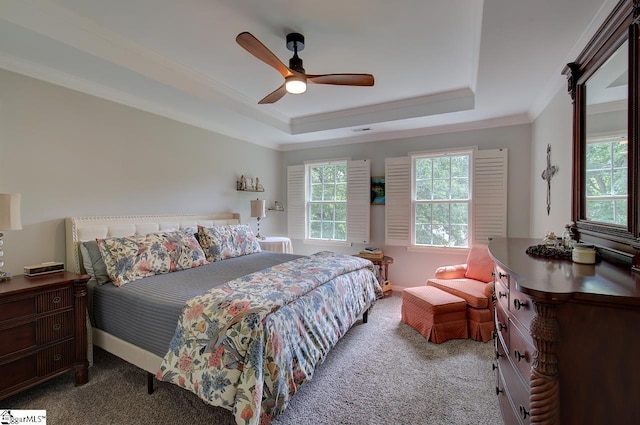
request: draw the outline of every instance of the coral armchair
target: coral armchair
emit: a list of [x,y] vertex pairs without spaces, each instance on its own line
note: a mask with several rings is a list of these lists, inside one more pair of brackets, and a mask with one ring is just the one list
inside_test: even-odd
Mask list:
[[485,342],[491,339],[495,328],[494,321],[493,299],[494,283],[492,274],[494,265],[489,255],[487,246],[481,245],[473,245],[470,250],[465,264],[461,264],[441,267],[436,270],[434,278],[427,280],[427,285],[435,287],[464,299],[467,304],[467,317],[469,336],[473,339]]

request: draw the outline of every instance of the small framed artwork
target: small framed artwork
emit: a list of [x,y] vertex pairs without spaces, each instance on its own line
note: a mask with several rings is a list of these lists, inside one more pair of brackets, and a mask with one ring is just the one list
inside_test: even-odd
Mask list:
[[385,205],[385,176],[371,176],[371,205]]

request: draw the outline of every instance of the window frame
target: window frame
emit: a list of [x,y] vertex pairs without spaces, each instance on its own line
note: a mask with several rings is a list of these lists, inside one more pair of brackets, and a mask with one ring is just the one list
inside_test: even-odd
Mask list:
[[[439,150],[416,152],[410,153],[411,181],[411,219],[410,244],[408,248],[411,250],[420,251],[459,250],[468,250],[473,243],[473,206],[474,154],[476,148],[465,147],[467,148]],[[445,201],[433,200],[429,201],[417,200],[417,160],[424,158],[429,158],[456,157],[459,156],[468,156],[468,199],[464,200],[450,200]],[[418,204],[429,204],[444,203],[450,204],[454,202],[457,203],[465,202],[468,206],[467,239],[467,246],[437,245],[417,244],[416,219],[416,209]],[[434,177],[430,178],[433,182]]]
[[[307,177],[305,186],[305,208],[306,214],[305,232],[306,236],[305,241],[316,243],[347,243],[348,239],[348,229],[347,210],[348,194],[347,190],[348,182],[348,159],[339,159],[337,160],[332,160],[312,162],[305,163],[305,174]],[[312,213],[311,209],[313,205],[338,204],[344,204],[345,214],[344,212],[345,220],[344,218],[345,232],[344,230],[345,239],[325,238],[317,238],[311,237],[312,229]],[[330,166],[344,166],[345,170],[345,197],[344,201],[339,201],[335,199],[328,201],[324,200],[312,200],[313,188],[314,183],[312,180],[312,168],[317,167],[328,167]],[[334,210],[334,220],[332,220],[334,230],[333,234],[335,235],[335,229],[336,223]],[[326,221],[321,219],[321,226]],[[334,189],[336,185],[336,181],[334,179]]]

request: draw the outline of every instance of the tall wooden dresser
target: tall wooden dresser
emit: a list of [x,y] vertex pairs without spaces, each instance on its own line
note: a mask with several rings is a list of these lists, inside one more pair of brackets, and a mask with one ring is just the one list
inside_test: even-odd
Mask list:
[[550,259],[528,256],[526,249],[541,242],[535,239],[498,238],[490,241],[489,250],[495,262],[496,330],[496,390],[505,424],[640,424],[640,276],[625,268],[602,262],[595,265],[576,264],[568,260]]
[[37,277],[14,276],[11,280],[0,282],[0,399],[1,399],[70,370],[75,370],[75,385],[81,385],[88,381],[86,310],[86,283],[90,277],[68,272],[60,272]]

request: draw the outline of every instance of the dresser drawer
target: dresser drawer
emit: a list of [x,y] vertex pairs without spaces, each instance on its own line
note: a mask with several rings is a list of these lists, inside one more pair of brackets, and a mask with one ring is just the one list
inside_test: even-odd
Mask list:
[[496,329],[498,333],[504,342],[506,347],[509,347],[509,325],[508,316],[501,304],[497,304],[495,309],[496,319],[495,317],[496,323]]
[[530,337],[525,336],[518,327],[512,321],[509,325],[509,356],[519,372],[522,378],[525,382],[529,382],[531,375],[531,368],[534,350]]
[[498,342],[496,345],[498,361],[498,367],[506,383],[505,390],[512,403],[515,413],[519,418],[521,424],[528,425],[530,422],[529,407],[529,400],[528,379],[526,385],[517,371],[510,358],[506,353],[504,347]]
[[532,300],[527,296],[522,293],[515,288],[514,284],[510,289],[509,296],[510,301],[509,310],[522,326],[528,331],[530,330],[530,324],[534,314],[534,308]]
[[510,288],[510,275],[503,269],[498,266],[495,266],[495,272],[494,270],[496,281],[496,283],[500,282],[507,290]]
[[495,285],[495,294],[497,302],[503,309],[505,312],[509,310],[509,289],[503,285],[500,281],[497,281]]
[[37,295],[37,312],[42,313],[56,310],[66,308],[73,306],[73,295],[71,286],[60,289],[41,293]]
[[521,422],[512,403],[512,401],[509,397],[504,378],[498,368],[496,376],[496,390],[504,425],[520,425]]

